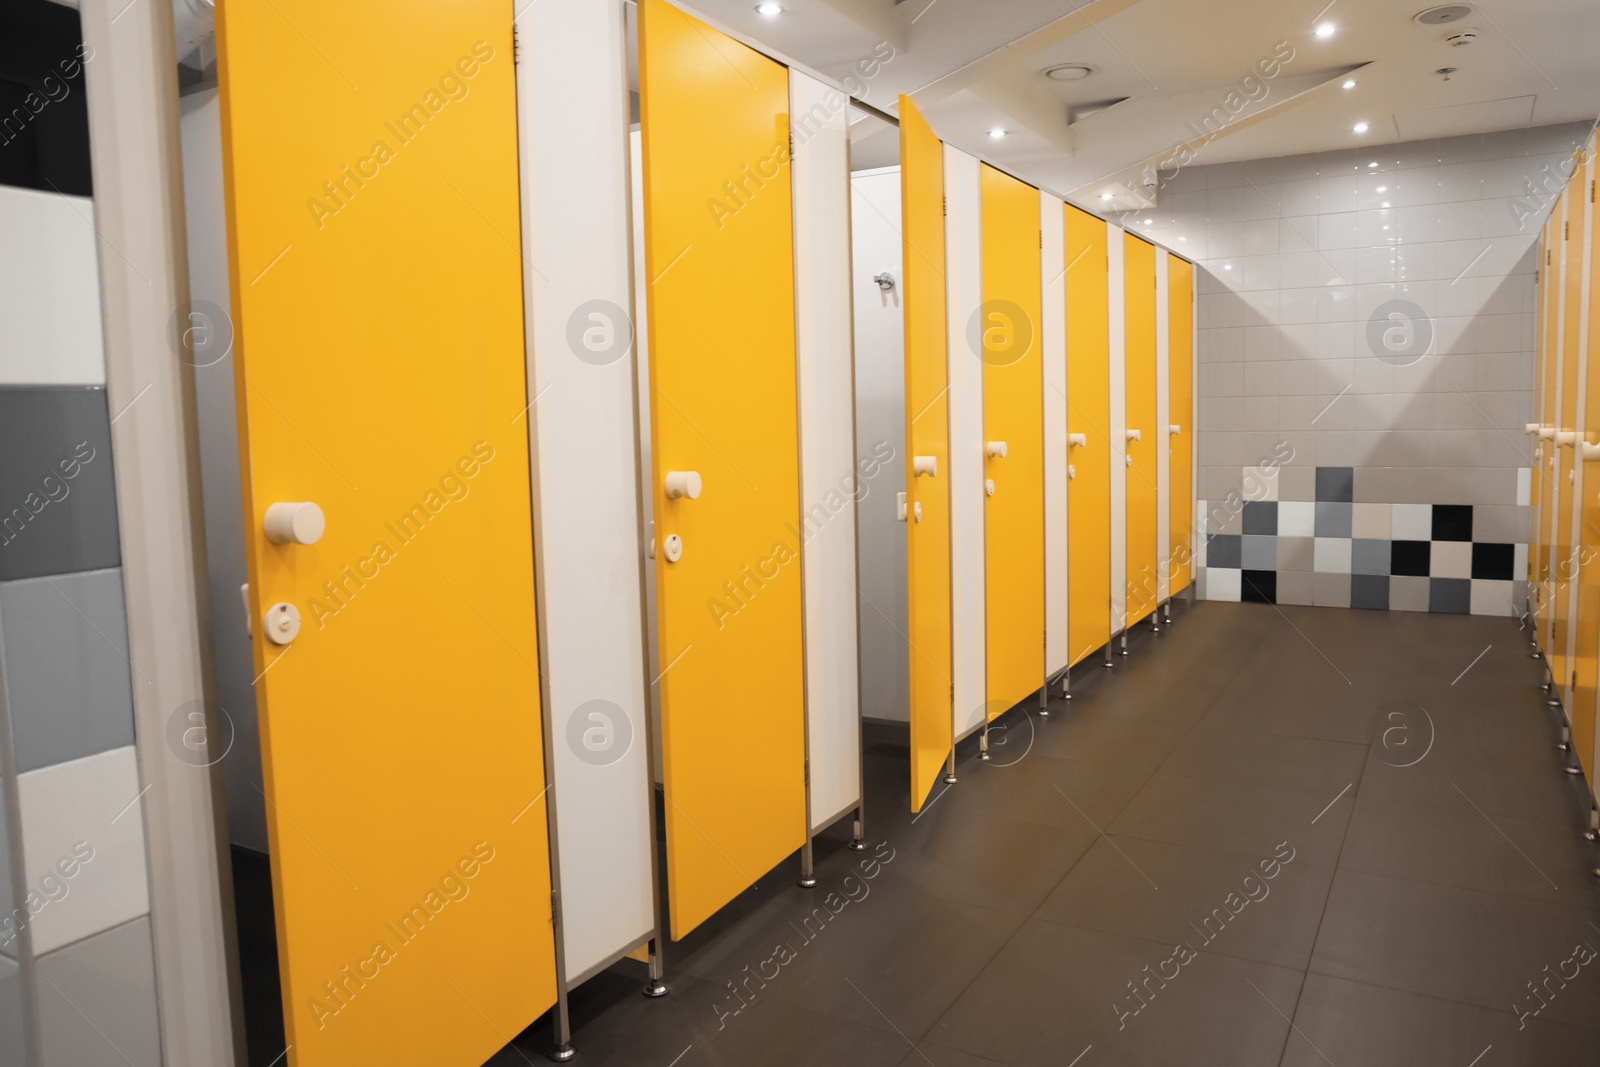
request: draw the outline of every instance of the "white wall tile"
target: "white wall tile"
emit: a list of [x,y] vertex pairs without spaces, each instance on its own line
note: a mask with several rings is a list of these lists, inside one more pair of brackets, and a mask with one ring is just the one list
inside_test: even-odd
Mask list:
[[0,345],[0,385],[104,385],[105,375],[94,210],[92,199],[0,185],[0,315],[5,325],[4,343]]
[[[23,878],[29,891],[44,894],[52,885],[65,884],[65,895],[47,904],[32,920],[35,953],[41,955],[149,912],[142,802],[137,802],[141,789],[135,752],[131,746],[21,774],[17,777],[22,829]],[[59,865],[87,851],[93,854],[70,878],[63,877]]]

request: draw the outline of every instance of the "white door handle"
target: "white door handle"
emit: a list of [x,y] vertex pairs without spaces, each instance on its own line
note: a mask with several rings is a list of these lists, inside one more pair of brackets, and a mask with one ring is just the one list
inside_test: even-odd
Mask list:
[[1546,427],[1540,426],[1537,431],[1538,436],[1543,439],[1553,439],[1556,431],[1553,427]]
[[912,513],[915,521],[918,522],[922,521],[922,504],[919,502],[914,502],[912,506],[913,509]]
[[1138,429],[1126,429],[1126,438],[1130,441],[1138,441],[1142,440],[1142,432]]
[[702,491],[702,478],[696,471],[671,471],[666,474],[664,481],[664,489],[667,499],[698,499]]
[[985,482],[985,491],[987,496],[993,496],[995,492],[995,483],[993,479],[987,479]]
[[1129,467],[1133,467],[1133,460],[1131,455],[1125,455],[1125,466]]
[[1556,440],[1558,445],[1568,447],[1573,447],[1577,443],[1578,435],[1575,431],[1558,431],[1556,434]]
[[1007,443],[1004,441],[989,441],[986,445],[986,455],[990,458],[1005,458],[1007,455]]
[[1173,435],[1180,435],[1182,431],[1180,424],[1171,424],[1169,427],[1169,433]]
[[1087,438],[1085,433],[1073,433],[1068,436],[1069,447],[1086,447],[1087,443]]
[[1600,460],[1600,444],[1592,444],[1584,441],[1581,445],[1581,453],[1583,460],[1588,461]]
[[904,491],[897,493],[897,521],[906,522],[908,517],[907,495]]
[[1539,425],[1536,423],[1525,424],[1525,434],[1530,435],[1536,435],[1539,430]]
[[320,506],[311,502],[276,502],[267,507],[263,520],[263,530],[269,541],[279,544],[298,544],[309,545],[317,543],[325,531],[325,517]]
[[920,455],[913,458],[913,477],[922,476],[937,477],[937,457]]

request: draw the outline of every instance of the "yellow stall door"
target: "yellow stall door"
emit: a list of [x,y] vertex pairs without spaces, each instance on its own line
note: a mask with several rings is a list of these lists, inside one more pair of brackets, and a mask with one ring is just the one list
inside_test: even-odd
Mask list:
[[1040,335],[1042,291],[1038,189],[984,164],[980,168],[982,304],[979,323],[967,343],[983,360],[987,689],[987,719],[995,719],[1044,685],[1044,560],[1043,365]]
[[646,252],[664,784],[671,933],[678,940],[801,846],[805,835],[805,760],[791,174],[788,161],[788,69],[692,18],[664,0],[645,0],[640,6],[640,55]]
[[510,6],[498,2],[276,3],[218,5],[221,105],[250,602],[288,1064],[308,1067],[407,1062],[477,1067],[555,1002],[552,908],[539,695],[523,344],[516,122]]
[[909,683],[911,752],[911,809],[920,812],[953,747],[951,592],[951,523],[948,486],[949,432],[943,189],[943,147],[907,96],[900,97],[906,434],[907,453],[917,462],[907,462],[907,526]]
[[[1561,252],[1560,221],[1564,205],[1559,202],[1547,224],[1544,245],[1543,288],[1544,305],[1543,358],[1544,380],[1541,429],[1552,432],[1559,418],[1559,397],[1557,389],[1561,347],[1560,334]],[[1538,607],[1537,622],[1540,646],[1548,658],[1552,652],[1550,609],[1555,577],[1554,548],[1551,539],[1551,512],[1557,505],[1560,495],[1555,479],[1557,445],[1553,436],[1541,436],[1537,446],[1540,457],[1532,474],[1540,487],[1539,527],[1535,540],[1538,550]]]
[[1158,598],[1157,569],[1159,565],[1157,539],[1158,465],[1165,442],[1167,428],[1157,426],[1156,321],[1156,249],[1146,241],[1124,233],[1126,439],[1123,446],[1130,463],[1125,464],[1126,487],[1126,534],[1127,626],[1131,627],[1154,611]]
[[1111,496],[1112,458],[1121,454],[1110,439],[1109,292],[1107,229],[1105,221],[1069,205],[1064,210],[1065,257],[1067,265],[1064,281],[1067,325],[1069,600],[1070,663],[1077,664],[1111,639]]
[[[1594,782],[1597,685],[1600,681],[1600,584],[1600,501],[1600,461],[1576,457],[1583,465],[1584,496],[1580,506],[1578,601],[1574,697],[1571,712],[1573,744],[1589,782]],[[1579,290],[1589,309],[1587,346],[1588,372],[1585,393],[1585,417],[1580,440],[1591,445],[1600,445],[1600,322],[1600,317],[1595,314],[1597,296],[1600,292],[1600,274],[1592,263],[1587,287]],[[1589,242],[1591,251],[1600,235],[1600,211],[1589,205],[1587,225],[1579,236],[1584,201],[1580,199],[1578,217],[1574,222],[1575,243]],[[1577,177],[1584,175],[1584,167],[1578,168]]]
[[1559,350],[1562,378],[1556,423],[1557,429],[1555,477],[1557,526],[1553,540],[1553,593],[1555,600],[1549,663],[1559,694],[1571,681],[1572,666],[1567,653],[1570,619],[1570,592],[1578,564],[1572,540],[1573,496],[1572,476],[1576,450],[1574,434],[1582,429],[1576,425],[1578,362],[1584,209],[1586,185],[1584,168],[1575,169],[1565,193],[1566,220],[1560,234],[1559,254],[1566,260],[1562,285],[1564,305]]
[[1193,544],[1195,505],[1193,478],[1193,264],[1168,253],[1169,362],[1169,414],[1171,422],[1179,431],[1167,435],[1170,441],[1169,470],[1169,596],[1175,596],[1189,586],[1193,578]]

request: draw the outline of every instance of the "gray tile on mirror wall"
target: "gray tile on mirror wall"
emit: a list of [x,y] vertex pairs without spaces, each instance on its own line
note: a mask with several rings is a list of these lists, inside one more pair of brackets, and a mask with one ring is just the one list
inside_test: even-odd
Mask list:
[[1310,464],[1296,464],[1281,466],[1279,476],[1279,501],[1314,501],[1315,477],[1316,468]]
[[133,716],[126,619],[120,567],[112,569],[0,583],[0,618],[7,689],[18,774],[132,744]]
[[0,1067],[26,1067],[25,1029],[26,1025],[22,981],[19,964],[0,955],[0,1035],[6,1035],[0,1041]]
[[[162,1061],[149,919],[139,918],[48,954],[37,960],[39,1033],[41,1048],[40,1067],[82,1067],[87,1064],[129,1063],[154,1067]],[[120,1053],[120,1057],[110,1055],[108,1045]]]
[[0,387],[0,581],[119,566],[120,560],[115,493],[110,448],[110,420],[104,388],[56,387]]

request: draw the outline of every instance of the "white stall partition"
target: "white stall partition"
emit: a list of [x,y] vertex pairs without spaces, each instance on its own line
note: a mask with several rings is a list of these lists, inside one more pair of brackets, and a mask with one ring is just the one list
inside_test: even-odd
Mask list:
[[862,804],[861,729],[857,635],[857,503],[863,492],[889,490],[888,483],[858,467],[855,435],[848,102],[842,93],[801,72],[790,69],[790,87],[801,511],[799,538],[802,567],[809,831],[816,832]]
[[1124,231],[1114,223],[1107,222],[1110,392],[1111,532],[1111,632],[1114,637],[1126,628],[1128,615],[1127,564],[1127,459],[1124,449],[1126,438],[1126,363],[1125,258]]
[[1166,251],[1158,247],[1156,253],[1156,331],[1157,465],[1157,603],[1165,602],[1170,597],[1171,565],[1171,447],[1170,356],[1169,260]]
[[516,23],[520,50],[517,78],[530,403],[525,416],[531,444],[543,710],[552,782],[552,859],[560,904],[559,977],[564,987],[582,980],[652,938],[656,929],[653,825],[639,503],[630,242],[629,100],[622,6],[583,0],[545,0],[525,6]]
[[983,426],[983,361],[968,338],[971,325],[980,314],[982,301],[980,161],[946,144],[944,149],[948,366],[951,487],[952,653],[955,735],[958,739],[985,725],[987,712],[987,656]]

